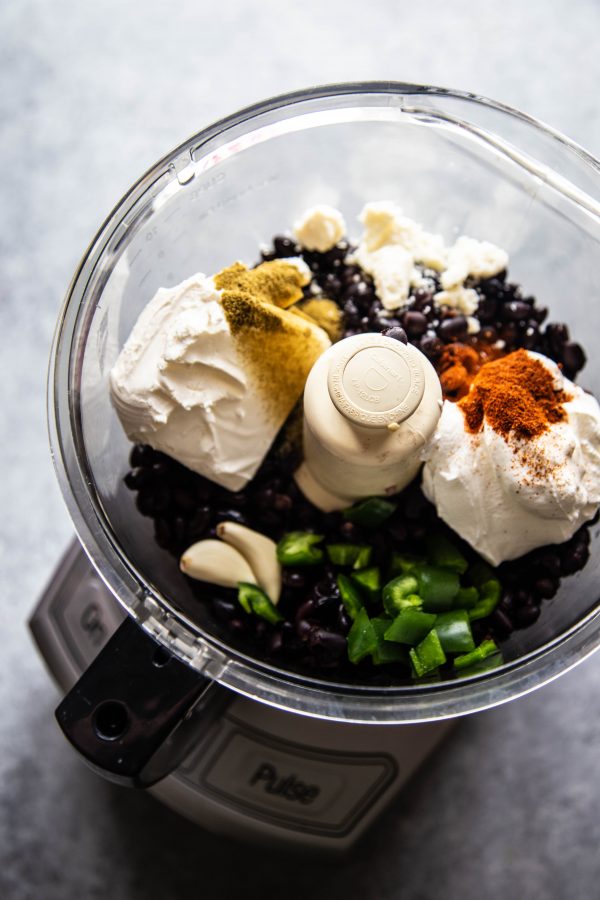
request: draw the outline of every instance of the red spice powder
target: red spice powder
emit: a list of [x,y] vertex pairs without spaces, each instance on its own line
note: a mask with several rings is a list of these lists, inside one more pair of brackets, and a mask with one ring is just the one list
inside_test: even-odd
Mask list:
[[519,439],[531,439],[545,432],[550,425],[564,420],[567,415],[562,405],[572,398],[563,390],[555,390],[551,372],[538,360],[529,356],[525,350],[520,349],[500,359],[483,365],[473,380],[469,392],[458,404],[463,412],[467,429],[474,434],[480,430],[485,419],[492,428],[506,439],[511,432]]

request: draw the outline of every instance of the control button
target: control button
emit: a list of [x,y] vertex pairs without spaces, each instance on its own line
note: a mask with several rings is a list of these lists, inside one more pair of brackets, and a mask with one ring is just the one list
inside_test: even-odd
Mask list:
[[197,767],[186,775],[186,780],[193,780],[206,792],[217,796],[223,801],[247,815],[277,824],[317,834],[343,834],[350,831],[396,776],[396,765],[393,758],[383,755],[336,753],[282,741],[258,731],[234,729],[228,733],[210,755],[201,756]]

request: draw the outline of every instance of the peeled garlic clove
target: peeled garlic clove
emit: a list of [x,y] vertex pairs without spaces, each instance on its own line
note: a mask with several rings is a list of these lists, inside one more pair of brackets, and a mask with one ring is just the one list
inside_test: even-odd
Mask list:
[[227,544],[239,551],[245,558],[254,572],[256,582],[265,592],[274,605],[278,603],[281,591],[281,567],[277,559],[275,542],[266,536],[235,522],[228,521],[217,524],[217,535]]
[[247,560],[233,546],[218,540],[207,539],[198,542],[190,546],[182,555],[180,559],[180,569],[186,574],[192,578],[228,588],[236,588],[239,582],[248,582],[256,585],[257,580]]

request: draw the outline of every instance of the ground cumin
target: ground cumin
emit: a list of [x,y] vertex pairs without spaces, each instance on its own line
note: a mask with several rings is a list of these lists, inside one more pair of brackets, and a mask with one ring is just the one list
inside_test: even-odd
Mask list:
[[300,316],[285,307],[290,296],[303,296],[298,282],[303,279],[297,268],[289,264],[274,261],[261,264],[253,270],[247,270],[243,264],[237,263],[215,276],[216,287],[222,291],[220,301],[238,352],[242,358],[253,386],[263,399],[265,407],[275,421],[282,423],[301,395],[309,372],[313,364],[330,343],[326,333],[308,316]]
[[550,425],[567,419],[563,404],[572,399],[564,390],[556,390],[552,373],[538,360],[530,356],[525,350],[521,349],[500,359],[483,365],[473,380],[468,394],[458,404],[464,415],[467,429],[474,434],[480,430],[485,419],[492,428],[506,439],[511,434],[520,439],[531,439],[545,432]]

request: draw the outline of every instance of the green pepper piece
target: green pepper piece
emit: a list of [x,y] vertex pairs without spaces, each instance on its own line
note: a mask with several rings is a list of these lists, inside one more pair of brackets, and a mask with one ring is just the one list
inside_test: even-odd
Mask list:
[[359,552],[354,562],[353,567],[355,569],[360,569],[368,567],[371,560],[372,550],[371,546],[364,545],[360,547]]
[[364,592],[370,601],[374,601],[378,600],[381,589],[381,578],[379,568],[374,567],[364,569],[352,572],[351,578]]
[[369,528],[374,528],[378,527],[394,513],[398,505],[379,497],[372,497],[362,501],[343,511],[344,518],[356,524]]
[[332,544],[325,547],[330,560],[334,565],[343,566],[352,566],[355,568],[361,568],[367,565],[370,560],[371,552],[371,547],[366,545],[344,544]]
[[[398,614],[402,609],[422,605],[421,599],[417,596],[418,584],[417,579],[411,575],[401,575],[388,582],[383,589],[383,604],[386,611],[389,615],[394,616]],[[413,597],[417,597],[417,603],[414,602]]]
[[482,660],[480,660],[469,666],[467,666],[456,671],[456,677],[466,677],[488,671],[498,667],[503,664],[503,658],[501,652],[494,653]]
[[464,669],[487,658],[498,651],[498,647],[494,641],[489,639],[481,642],[482,643],[471,652],[455,657],[453,664],[455,669]]
[[463,575],[468,567],[468,563],[466,559],[445,535],[441,534],[429,536],[427,543],[427,551],[428,561],[431,565],[449,569]]
[[323,550],[315,546],[323,540],[323,535],[297,531],[285,534],[277,546],[277,558],[282,566],[297,566],[312,565],[322,562],[324,555]]
[[391,625],[391,620],[384,617],[375,617],[370,620],[375,632],[377,640],[377,645],[372,654],[372,659],[374,664],[379,665],[399,662],[408,665],[409,661],[407,649],[396,643],[385,640],[385,633]]
[[495,578],[487,581],[483,584],[480,590],[480,598],[474,607],[468,610],[469,617],[472,621],[489,616],[494,610],[500,601],[501,593],[501,583]]
[[358,613],[363,607],[363,603],[358,589],[346,575],[340,574],[337,577],[337,584],[344,607],[351,619],[356,619]]
[[459,589],[460,585],[457,573],[450,570],[433,566],[425,565],[414,571],[419,584],[419,594],[423,600],[423,606],[426,611],[438,612],[451,609],[453,600]]
[[453,607],[456,609],[472,609],[477,603],[479,599],[479,591],[473,586],[459,588],[453,602]]
[[400,613],[393,621],[385,634],[386,640],[414,646],[422,640],[431,630],[436,622],[436,615],[429,613],[425,613],[416,609],[404,609]]
[[434,627],[421,642],[408,653],[415,669],[416,674],[420,677],[436,669],[446,661],[446,656]]
[[495,578],[494,571],[486,562],[479,558],[469,569],[469,576],[473,585],[479,589],[482,587],[485,582]]
[[240,604],[247,613],[253,613],[273,624],[283,620],[283,616],[278,611],[264,591],[254,584],[238,582],[238,600]]
[[377,636],[374,628],[365,609],[361,608],[358,612],[356,617],[347,637],[347,649],[349,660],[355,664],[365,657],[373,653],[377,646]]
[[403,553],[393,552],[390,567],[390,577],[403,574],[413,574],[415,570],[425,564],[426,560],[424,558]]
[[436,631],[443,649],[447,653],[463,653],[471,651],[475,648],[468,612],[464,610],[453,610],[453,611],[438,614],[435,624]]

